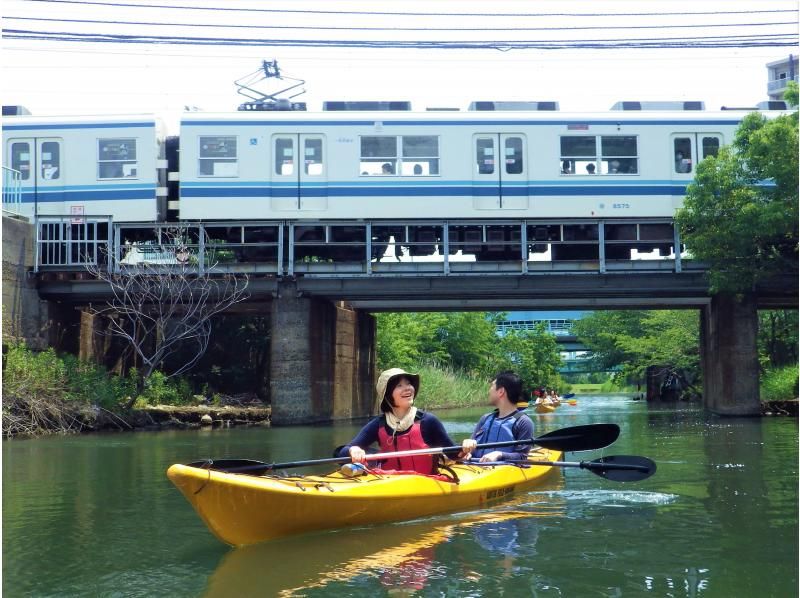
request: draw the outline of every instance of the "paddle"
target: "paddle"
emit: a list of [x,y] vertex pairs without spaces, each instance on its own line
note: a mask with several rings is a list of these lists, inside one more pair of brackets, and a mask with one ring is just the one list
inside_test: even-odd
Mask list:
[[[565,428],[548,433],[537,438],[478,444],[476,448],[483,449],[529,444],[535,444],[545,448],[567,452],[594,450],[609,446],[619,437],[620,429],[616,424],[590,424]],[[190,466],[233,473],[264,471],[351,462],[351,458],[349,456],[270,464],[254,460],[240,459],[228,459],[199,461],[187,464]],[[407,451],[367,454],[366,459],[370,461],[406,456],[442,454],[462,450],[460,445],[446,447],[436,447]]]
[[579,468],[588,470],[597,475],[612,481],[625,482],[640,481],[648,478],[656,472],[656,464],[650,459],[639,456],[625,456],[621,455],[604,457],[591,461],[570,462],[558,461],[511,461],[479,463],[469,463],[472,465],[493,466],[504,463],[550,466],[569,468]]

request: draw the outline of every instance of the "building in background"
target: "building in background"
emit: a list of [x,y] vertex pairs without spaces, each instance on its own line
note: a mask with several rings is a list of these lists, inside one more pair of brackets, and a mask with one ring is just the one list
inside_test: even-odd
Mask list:
[[798,82],[798,56],[789,54],[788,58],[781,59],[767,64],[768,76],[767,90],[770,101],[776,101],[783,100],[783,95],[786,90],[788,82],[793,81]]

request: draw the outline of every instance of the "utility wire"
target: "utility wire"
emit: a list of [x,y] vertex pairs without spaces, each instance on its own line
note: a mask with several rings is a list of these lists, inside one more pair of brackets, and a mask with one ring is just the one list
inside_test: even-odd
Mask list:
[[293,30],[306,30],[310,31],[325,30],[352,31],[395,31],[446,32],[511,31],[558,31],[603,30],[660,29],[737,27],[755,27],[791,25],[796,25],[797,21],[779,22],[701,24],[665,25],[641,25],[595,26],[544,27],[505,27],[501,28],[481,27],[470,28],[407,27],[358,27],[324,26],[262,25],[181,23],[173,22],[120,21],[114,20],[84,19],[64,19],[40,17],[25,17],[5,16],[4,20],[115,25],[161,26],[180,27],[264,29]]
[[149,8],[221,12],[219,11],[297,14],[404,16],[466,17],[610,17],[633,16],[676,16],[758,14],[797,13],[797,9],[783,9],[736,11],[654,12],[606,13],[470,13],[400,12],[378,11],[345,11],[298,9],[276,9],[221,7],[150,4],[143,4],[78,0],[21,0],[27,2],[70,4],[135,8]]
[[130,43],[200,45],[323,47],[374,48],[445,49],[496,49],[505,51],[515,49],[596,49],[619,48],[730,48],[787,46],[797,44],[797,35],[793,33],[774,34],[659,38],[593,39],[574,41],[558,40],[444,41],[396,40],[335,40],[226,38],[109,34],[35,31],[15,29],[2,29],[4,36],[9,39],[71,41],[105,43]]

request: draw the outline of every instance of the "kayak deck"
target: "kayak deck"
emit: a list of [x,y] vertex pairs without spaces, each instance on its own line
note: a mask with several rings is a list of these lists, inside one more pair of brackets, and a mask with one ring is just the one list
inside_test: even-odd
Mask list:
[[[479,465],[457,463],[450,466],[459,478],[459,483],[420,475],[368,474],[353,478],[345,476],[338,471],[326,475],[288,476],[267,475],[259,476],[223,472],[186,465],[172,465],[166,474],[190,503],[211,531],[222,541],[232,545],[248,545],[284,536],[334,528],[406,520],[438,513],[482,506],[520,491],[532,488],[557,468],[549,466]],[[562,452],[539,448],[531,451],[530,459],[536,461],[554,461],[562,459]]]

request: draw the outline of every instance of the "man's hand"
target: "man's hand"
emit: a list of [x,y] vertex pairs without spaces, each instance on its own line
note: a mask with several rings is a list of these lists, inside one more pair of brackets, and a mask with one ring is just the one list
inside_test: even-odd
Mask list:
[[500,451],[493,451],[481,457],[480,462],[484,463],[485,462],[495,462],[502,459],[503,453]]

